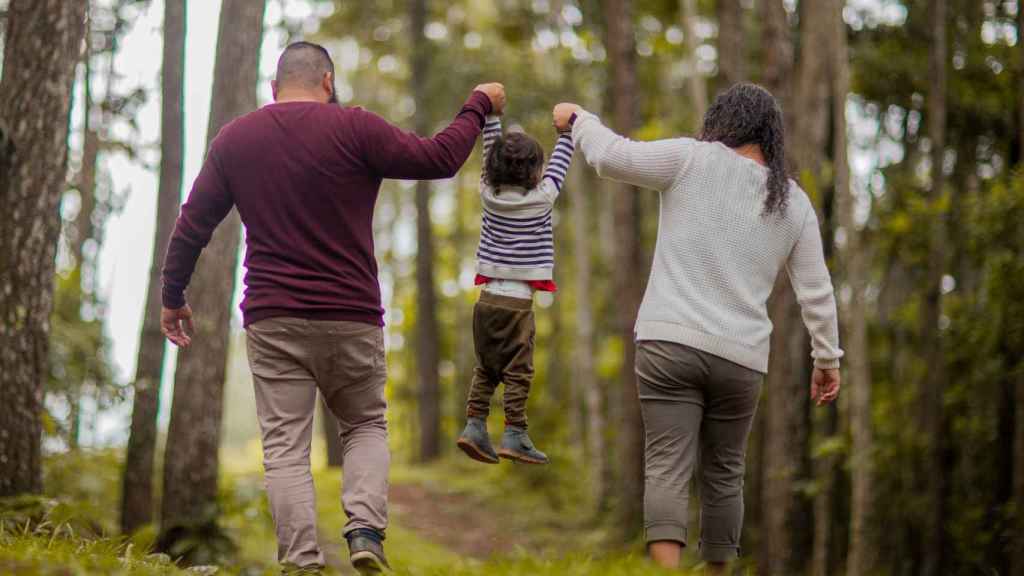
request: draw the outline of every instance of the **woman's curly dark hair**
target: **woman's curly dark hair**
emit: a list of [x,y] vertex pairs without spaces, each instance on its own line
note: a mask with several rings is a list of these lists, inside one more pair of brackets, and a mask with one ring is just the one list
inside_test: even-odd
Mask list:
[[764,214],[784,213],[788,202],[789,187],[785,156],[785,135],[782,112],[776,100],[768,90],[751,83],[739,83],[719,94],[705,114],[699,140],[710,142],[719,142],[731,148],[737,148],[749,144],[759,144],[769,171],[767,182],[767,195],[764,205]]
[[485,161],[484,172],[484,179],[486,183],[496,189],[502,186],[518,186],[528,189],[533,189],[539,184],[541,167],[544,161],[544,150],[536,140],[523,132],[511,132],[499,137],[494,141]]

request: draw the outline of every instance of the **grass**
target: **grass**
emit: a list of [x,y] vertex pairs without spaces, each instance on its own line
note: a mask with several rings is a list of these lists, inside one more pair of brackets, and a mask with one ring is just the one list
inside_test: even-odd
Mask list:
[[[398,576],[530,575],[535,576],[662,576],[681,572],[660,570],[642,557],[637,547],[609,550],[601,545],[608,540],[604,525],[587,516],[587,495],[533,467],[483,467],[458,459],[427,467],[395,467],[392,484],[424,486],[428,494],[443,494],[464,511],[470,509],[474,524],[493,523],[486,527],[493,532],[507,531],[522,545],[511,552],[483,559],[464,556],[437,540],[432,541],[403,525],[401,513],[388,529],[387,552]],[[0,502],[0,574],[29,575],[194,575],[198,571],[182,569],[166,556],[148,553],[155,534],[151,527],[129,538],[114,536],[119,475],[116,455],[106,452],[65,457],[47,467],[47,492],[60,498],[35,497]],[[220,566],[217,574],[251,576],[277,573],[276,544],[260,472],[251,469],[226,472],[222,480],[220,527],[238,546],[233,558]],[[315,473],[322,546],[329,563],[327,575],[351,574],[341,533],[345,520],[340,503],[340,471],[318,467]],[[455,526],[450,529],[477,530],[479,525]]]

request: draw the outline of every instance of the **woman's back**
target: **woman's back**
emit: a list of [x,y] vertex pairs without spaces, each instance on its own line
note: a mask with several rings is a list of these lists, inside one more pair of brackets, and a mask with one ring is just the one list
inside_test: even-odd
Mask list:
[[792,181],[786,206],[766,215],[765,209],[767,169],[721,144],[682,138],[652,142],[634,142],[616,135],[585,112],[575,122],[573,134],[578,147],[602,176],[657,190],[662,194],[657,244],[651,274],[636,325],[637,339],[673,341],[697,348],[763,373],[767,370],[771,324],[765,306],[779,271],[787,269],[804,314],[804,319],[811,334],[817,367],[837,366],[840,355],[833,289],[824,260],[816,215],[807,196]]

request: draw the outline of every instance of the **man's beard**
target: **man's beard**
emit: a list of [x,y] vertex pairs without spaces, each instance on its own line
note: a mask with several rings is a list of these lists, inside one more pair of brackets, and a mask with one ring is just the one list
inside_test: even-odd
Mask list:
[[338,104],[337,93],[335,85],[332,82],[332,88],[330,96],[328,100],[328,103],[333,104]]

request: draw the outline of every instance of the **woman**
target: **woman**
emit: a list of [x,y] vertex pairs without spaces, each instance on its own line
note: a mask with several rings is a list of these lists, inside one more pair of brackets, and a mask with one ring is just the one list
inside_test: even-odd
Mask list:
[[820,405],[835,400],[839,390],[839,349],[836,306],[815,211],[806,194],[786,176],[782,114],[772,94],[753,84],[738,84],[719,96],[706,114],[699,139],[679,138],[639,143],[615,134],[576,104],[562,103],[554,108],[555,128],[571,130],[577,148],[602,177],[661,192],[659,233],[651,273],[636,325],[636,370],[646,438],[644,521],[649,553],[656,563],[675,568],[686,540],[688,485],[699,454],[701,461],[701,551],[710,573],[724,573],[726,562],[737,557],[743,514],[742,486],[747,438],[768,364],[771,327],[766,305],[779,271],[786,269],[811,336],[814,366],[810,396]]

